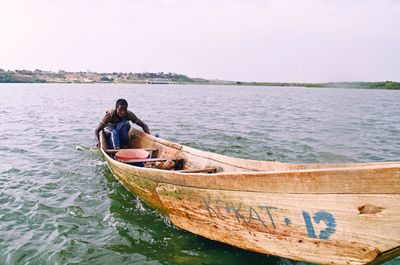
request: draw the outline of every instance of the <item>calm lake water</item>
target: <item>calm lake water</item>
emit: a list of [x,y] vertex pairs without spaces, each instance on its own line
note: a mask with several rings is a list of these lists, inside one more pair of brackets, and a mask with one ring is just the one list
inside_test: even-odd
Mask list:
[[[91,146],[95,145],[94,130],[107,109],[113,108],[116,98],[126,98],[130,104],[129,108],[148,124],[153,134],[159,133],[161,137],[200,149],[238,157],[300,163],[389,161],[400,160],[400,91],[271,87],[199,86],[154,85],[68,84],[0,84],[0,223],[0,264],[265,264],[301,264],[290,260],[245,251],[199,237],[176,228],[169,221],[134,197],[115,180],[98,152],[76,150],[77,146]],[[395,259],[386,264],[400,264],[400,259]]]

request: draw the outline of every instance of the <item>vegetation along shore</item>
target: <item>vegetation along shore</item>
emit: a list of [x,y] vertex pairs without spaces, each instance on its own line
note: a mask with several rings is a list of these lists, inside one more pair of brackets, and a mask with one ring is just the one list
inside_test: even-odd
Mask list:
[[33,71],[27,70],[17,70],[13,71],[0,69],[0,83],[113,83],[166,84],[188,84],[211,85],[235,85],[258,86],[285,86],[308,87],[347,88],[383,89],[396,89],[400,90],[400,82],[389,81],[381,82],[340,82],[318,83],[296,83],[274,82],[242,82],[238,81],[214,80],[199,78],[192,78],[182,74],[158,72],[160,73],[124,73],[120,72],[104,73],[99,73],[90,71],[80,72],[69,72],[61,70],[57,72],[39,70],[37,69]]

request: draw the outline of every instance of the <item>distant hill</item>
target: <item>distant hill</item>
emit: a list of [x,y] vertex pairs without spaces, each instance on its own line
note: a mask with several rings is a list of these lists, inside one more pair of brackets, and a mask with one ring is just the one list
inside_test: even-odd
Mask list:
[[0,69],[0,82],[7,83],[207,83],[209,80],[196,78],[190,78],[186,75],[171,73],[124,73],[120,72],[106,73],[98,73],[89,71],[83,72],[74,72],[60,71],[56,72],[37,70],[32,71],[26,70],[7,71]]
[[39,70],[37,69],[33,71],[27,70],[18,70],[12,71],[0,69],[0,83],[136,83],[147,84],[184,84],[217,85],[232,85],[255,86],[285,86],[308,87],[351,88],[382,89],[400,89],[400,83],[391,81],[379,82],[341,82],[319,83],[291,83],[269,82],[246,82],[218,80],[211,80],[200,78],[192,78],[182,74],[158,72],[160,73],[124,73],[120,72],[104,73],[98,73],[89,71],[83,72],[69,72],[61,70],[57,72]]

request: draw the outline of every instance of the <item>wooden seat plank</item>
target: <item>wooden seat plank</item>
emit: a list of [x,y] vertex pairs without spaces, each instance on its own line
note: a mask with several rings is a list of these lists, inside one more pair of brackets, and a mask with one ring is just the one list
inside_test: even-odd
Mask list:
[[149,158],[145,159],[141,159],[123,160],[116,160],[123,163],[128,163],[128,164],[132,163],[136,163],[153,162],[161,162],[169,160],[179,160],[182,158]]
[[183,173],[216,173],[217,169],[218,168],[212,167],[210,168],[197,169],[189,170],[191,169],[187,170],[176,170],[176,172]]

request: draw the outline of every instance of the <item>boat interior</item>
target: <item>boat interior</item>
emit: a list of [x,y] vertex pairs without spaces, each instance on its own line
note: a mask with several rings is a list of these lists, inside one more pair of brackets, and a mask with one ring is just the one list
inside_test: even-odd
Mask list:
[[173,171],[181,173],[191,173],[212,174],[224,172],[243,172],[290,171],[317,170],[347,168],[356,168],[363,167],[393,165],[400,166],[397,162],[350,163],[327,163],[305,164],[293,164],[274,161],[262,161],[245,159],[232,157],[200,150],[152,136],[144,133],[132,127],[129,133],[129,145],[128,149],[109,149],[104,134],[100,134],[101,147],[106,154],[111,158],[123,163],[138,167],[142,167]]

